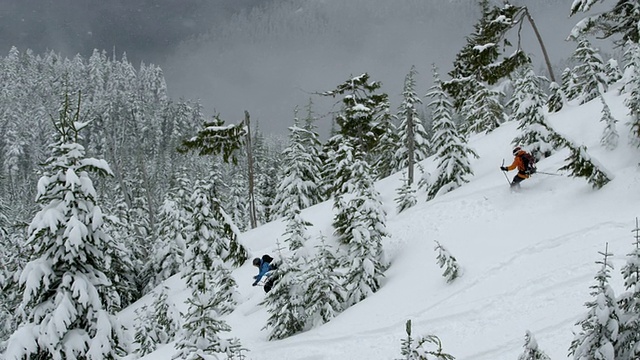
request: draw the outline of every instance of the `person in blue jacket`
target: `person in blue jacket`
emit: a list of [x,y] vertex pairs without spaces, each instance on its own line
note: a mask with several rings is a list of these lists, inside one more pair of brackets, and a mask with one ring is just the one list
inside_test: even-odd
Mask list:
[[262,258],[255,258],[253,261],[253,265],[259,269],[258,275],[254,276],[255,281],[251,286],[257,286],[261,279],[266,276],[266,280],[263,288],[265,292],[269,292],[273,286],[274,278],[270,276],[269,272],[275,270],[275,265],[272,264],[273,258],[268,255],[263,255]]

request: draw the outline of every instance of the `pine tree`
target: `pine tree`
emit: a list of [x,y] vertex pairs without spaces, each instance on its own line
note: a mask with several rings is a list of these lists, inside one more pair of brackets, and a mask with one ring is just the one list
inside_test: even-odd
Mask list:
[[610,276],[609,272],[613,267],[609,261],[612,254],[608,253],[608,245],[604,253],[600,252],[604,259],[595,263],[602,265],[595,277],[596,283],[590,287],[593,300],[584,304],[589,309],[584,318],[575,324],[581,327],[581,331],[573,337],[568,353],[575,359],[586,360],[613,360],[618,358],[615,349],[618,338],[620,313],[615,297],[614,291],[609,283]]
[[174,304],[168,300],[168,288],[163,286],[160,292],[154,294],[154,300],[150,308],[146,305],[136,310],[135,333],[134,338],[138,348],[137,353],[141,357],[154,351],[159,344],[166,344],[173,340],[180,326],[180,315]]
[[416,190],[413,184],[406,178],[406,173],[404,173],[405,177],[401,178],[402,186],[397,189],[397,197],[394,199],[397,205],[397,212],[400,213],[409,208],[417,204],[416,194]]
[[467,177],[473,174],[468,157],[472,156],[477,158],[477,154],[467,146],[467,139],[459,133],[452,118],[452,107],[442,87],[435,65],[433,70],[434,78],[434,83],[427,95],[434,100],[427,106],[432,109],[433,123],[433,133],[431,141],[435,152],[435,158],[438,164],[436,172],[433,176],[434,180],[429,183],[427,191],[427,199],[431,200],[438,194],[442,194],[450,191],[469,181]]
[[630,143],[640,148],[640,46],[635,43],[632,44],[628,44],[627,50],[625,53],[629,59],[626,66],[625,77],[625,89],[629,94],[624,103],[629,110],[629,115],[631,119],[627,124],[629,125],[631,130],[629,136]]
[[311,258],[308,268],[304,273],[304,283],[308,284],[304,298],[304,302],[306,311],[306,324],[305,329],[314,328],[329,321],[340,313],[343,309],[347,294],[343,284],[343,274],[337,270],[339,266],[338,260],[334,255],[333,250],[329,245],[325,243],[325,238],[321,237],[320,244],[315,247],[317,251],[315,256]]
[[437,256],[437,261],[439,266],[444,269],[443,277],[447,278],[446,279],[447,283],[451,283],[461,275],[461,270],[457,262],[456,258],[451,255],[448,250],[443,247],[438,241],[435,241],[436,245],[435,249],[438,253]]
[[598,189],[607,184],[613,177],[599,162],[588,154],[586,146],[577,144],[570,140],[563,138],[559,134],[554,134],[553,136],[555,144],[560,144],[570,149],[570,155],[564,160],[568,162],[558,170],[566,170],[570,171],[570,176],[577,177],[584,177],[591,184],[593,188]]
[[[598,12],[594,15],[589,16],[579,22],[572,31],[572,36],[576,37],[585,34],[589,34],[596,33],[598,38],[608,38],[614,35],[621,35],[621,38],[614,40],[614,43],[621,45],[629,41],[636,43],[640,43],[640,4],[634,0],[617,0],[616,4],[609,10]],[[587,12],[598,0],[574,0],[571,9],[571,15],[581,12]]]
[[[441,340],[436,335],[429,335],[420,337],[415,340],[412,336],[412,329],[411,320],[407,320],[405,330],[407,334],[407,338],[401,341],[401,353],[404,357],[405,360],[454,360],[455,358],[451,355],[443,352]],[[435,347],[435,349],[430,349],[428,346]]]
[[184,261],[184,254],[186,250],[186,243],[189,235],[188,232],[190,211],[186,206],[187,204],[186,193],[192,186],[190,179],[181,176],[178,180],[178,186],[170,191],[160,209],[158,219],[158,228],[157,240],[155,244],[151,259],[147,267],[149,274],[149,281],[147,289],[151,289],[170,277],[180,272],[182,266]]
[[566,97],[560,85],[555,82],[551,82],[549,86],[549,96],[547,102],[547,108],[549,113],[557,112],[561,110],[564,106],[566,102]]
[[352,305],[364,299],[377,291],[380,287],[380,281],[386,266],[383,259],[382,241],[388,234],[386,228],[386,214],[383,208],[379,193],[375,189],[368,165],[356,154],[350,171],[353,176],[352,190],[343,206],[337,208],[337,213],[334,219],[334,226],[341,242],[348,244],[348,253],[342,262],[347,266],[346,282],[349,295],[348,303]]
[[342,111],[336,116],[336,123],[340,128],[338,134],[344,139],[348,139],[355,148],[363,154],[367,154],[367,162],[372,166],[383,167],[391,165],[380,161],[387,158],[380,152],[387,151],[387,141],[383,144],[379,143],[384,136],[389,134],[390,118],[388,98],[387,94],[378,92],[382,84],[376,81],[369,81],[370,75],[365,73],[348,80],[333,90],[325,92],[321,95],[335,97],[339,95],[342,96]]
[[267,339],[272,340],[283,339],[303,331],[306,321],[306,316],[304,300],[305,289],[305,285],[302,281],[301,260],[296,258],[290,259],[281,256],[281,261],[270,276],[276,279],[272,288],[267,294],[265,298],[260,304],[265,306],[270,316],[264,329],[271,329]]
[[[274,212],[279,216],[284,216],[289,213],[301,210],[321,201],[321,193],[320,188],[322,181],[320,177],[320,172],[321,168],[320,159],[312,157],[313,153],[309,151],[308,145],[313,146],[317,135],[299,127],[297,116],[293,126],[289,128],[289,147],[283,151],[284,161],[282,168],[284,169],[274,202]],[[306,144],[311,141],[313,144]]]
[[562,73],[561,77],[562,81],[562,85],[561,88],[562,92],[566,95],[566,99],[569,101],[577,99],[580,94],[581,88],[579,85],[579,81],[577,76],[572,69],[566,68]]
[[544,352],[539,349],[538,344],[535,338],[531,332],[527,330],[525,336],[524,352],[518,356],[518,360],[551,360]]
[[[230,327],[219,317],[236,303],[232,294],[236,285],[221,261],[221,257],[225,255],[224,245],[217,236],[217,229],[220,225],[212,216],[211,185],[199,179],[195,184],[195,189],[190,199],[192,210],[192,235],[188,240],[182,277],[192,292],[191,297],[187,298],[188,309],[179,339],[176,346],[179,351],[174,355],[174,359],[194,359],[207,358],[219,353],[226,353],[229,357],[239,346],[239,342],[235,340],[224,340],[219,337],[220,332],[230,331]],[[225,286],[224,292],[218,291],[220,286]],[[221,281],[229,282],[227,285]]]
[[398,136],[400,141],[394,155],[394,171],[399,171],[405,168],[408,170],[407,180],[409,184],[413,183],[413,170],[416,164],[427,157],[430,148],[429,139],[418,112],[418,105],[423,103],[415,91],[417,71],[413,65],[405,78],[404,86],[402,94],[403,98],[397,116],[400,120],[400,124],[398,127]]
[[97,195],[88,172],[94,172],[100,175],[112,175],[111,171],[106,161],[87,157],[78,132],[87,124],[80,122],[80,102],[74,112],[67,95],[55,125],[57,138],[52,148],[52,154],[45,164],[45,173],[39,181],[37,200],[41,208],[31,222],[27,243],[33,255],[32,259],[21,272],[20,283],[24,296],[21,308],[26,311],[23,325],[10,337],[5,359],[42,358],[62,358],[115,359],[122,339],[122,331],[115,316],[107,311],[118,306],[118,296],[106,274],[110,260],[106,255],[112,239],[104,230],[104,214],[96,201]]
[[609,108],[603,96],[600,94],[600,98],[603,105],[601,121],[605,124],[605,128],[601,137],[601,143],[605,148],[609,150],[613,150],[617,147],[619,139],[619,135],[616,128],[617,120],[613,117]]
[[627,254],[627,261],[621,270],[626,291],[617,299],[621,312],[620,316],[621,328],[616,349],[620,359],[635,359],[640,357],[640,227],[636,217],[635,236],[634,248],[631,253]]
[[545,156],[549,156],[553,149],[553,144],[551,140],[552,131],[551,126],[548,122],[544,107],[546,103],[546,96],[540,86],[540,79],[530,67],[523,70],[524,74],[515,81],[514,94],[510,104],[513,114],[513,119],[519,122],[518,129],[521,132],[511,141],[515,145],[525,146],[538,160]]
[[461,112],[466,115],[466,121],[463,125],[465,134],[481,133],[484,132],[488,133],[495,129],[507,120],[507,116],[501,103],[500,99],[504,97],[504,93],[496,89],[490,88],[480,83],[476,86],[477,90],[471,97],[464,102]]
[[499,60],[502,53],[501,44],[505,48],[511,45],[506,39],[506,33],[517,24],[521,22],[522,12],[527,8],[514,6],[507,3],[501,8],[497,6],[491,7],[488,0],[480,0],[482,16],[474,26],[474,32],[467,37],[465,45],[456,56],[453,70],[448,73],[452,79],[442,84],[443,88],[451,97],[456,110],[461,110],[465,100],[473,97],[478,91],[478,86],[484,83],[491,85],[496,84],[499,80],[507,77],[519,67],[530,62],[529,57],[519,48],[511,54]]
[[577,96],[580,100],[581,105],[596,98],[607,91],[609,82],[604,62],[599,54],[597,49],[594,49],[586,38],[580,38],[576,49],[572,57],[579,63],[572,71],[576,78],[576,85],[579,90]]

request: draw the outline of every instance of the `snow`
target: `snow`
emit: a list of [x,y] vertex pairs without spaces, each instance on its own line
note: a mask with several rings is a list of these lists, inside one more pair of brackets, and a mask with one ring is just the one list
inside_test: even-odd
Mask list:
[[[436,334],[442,341],[443,350],[459,360],[516,359],[523,350],[525,333],[530,329],[540,349],[553,359],[567,359],[569,346],[578,327],[574,324],[586,314],[585,302],[591,301],[590,290],[605,243],[609,243],[613,266],[611,284],[617,294],[623,292],[620,270],[632,248],[633,234],[640,196],[639,150],[629,146],[624,135],[616,150],[607,150],[599,144],[604,125],[600,121],[601,102],[597,99],[582,106],[570,104],[558,113],[550,115],[549,122],[559,132],[588,147],[589,154],[611,173],[613,181],[596,191],[585,179],[539,174],[523,182],[521,191],[512,193],[499,167],[503,159],[511,161],[511,141],[517,134],[516,123],[510,121],[488,134],[472,136],[469,145],[480,157],[470,161],[474,173],[469,182],[426,203],[424,190],[418,192],[418,204],[400,214],[396,213],[394,199],[402,177],[401,172],[377,183],[387,215],[387,230],[390,236],[384,240],[385,256],[391,262],[379,291],[343,312],[326,324],[283,340],[267,341],[269,330],[263,329],[269,316],[260,302],[264,297],[263,289],[251,286],[255,269],[250,262],[233,272],[239,287],[239,304],[234,312],[224,317],[233,330],[221,336],[240,338],[248,359],[309,359],[398,359],[407,320],[412,320],[414,337]],[[276,221],[241,234],[241,240],[251,253],[250,259],[268,252],[278,258],[276,242],[285,231],[285,222]],[[311,243],[305,246],[311,250],[322,233],[331,243],[331,201],[303,210],[301,216],[315,225],[309,228]],[[436,262],[435,241],[441,243],[464,270],[461,277],[448,284]],[[620,134],[629,134],[627,111],[615,89],[605,95]],[[177,275],[162,284],[169,287],[169,297],[184,314],[187,308],[183,301],[190,295]],[[569,151],[563,149],[538,163],[539,171],[552,174],[563,165]],[[120,313],[120,320],[130,326],[136,309],[153,301],[150,294]],[[169,360],[177,352],[171,343],[142,358],[146,360]],[[422,162],[426,169],[435,168],[432,157]]]

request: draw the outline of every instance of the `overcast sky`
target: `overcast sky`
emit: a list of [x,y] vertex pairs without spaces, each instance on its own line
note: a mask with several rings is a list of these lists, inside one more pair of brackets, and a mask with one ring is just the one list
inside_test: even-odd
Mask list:
[[228,17],[240,10],[250,8],[255,3],[264,3],[266,0],[0,0],[0,54],[5,55],[12,46],[17,46],[21,50],[28,48],[38,53],[51,50],[69,57],[78,53],[89,57],[93,49],[115,50],[120,56],[124,51],[135,66],[141,61],[148,63],[161,63],[169,55],[182,40],[208,31],[212,23]]
[[[228,122],[239,122],[243,117],[243,111],[248,110],[263,130],[284,133],[291,124],[295,106],[304,106],[311,99],[316,105],[315,111],[323,117],[318,126],[328,131],[335,101],[323,99],[314,93],[330,90],[353,75],[368,72],[373,80],[383,81],[383,90],[391,96],[392,112],[396,110],[404,78],[413,64],[419,69],[418,94],[425,95],[432,80],[431,67],[435,63],[445,79],[455,56],[479,16],[477,1],[471,0],[0,0],[0,55],[5,55],[13,44],[22,51],[28,47],[38,54],[50,49],[69,57],[79,53],[87,58],[95,48],[121,56],[125,51],[129,60],[137,67],[141,61],[163,67],[170,96],[201,100],[208,117],[217,112]],[[552,63],[561,64],[575,47],[564,40],[579,18],[567,18],[572,0],[513,0],[517,4],[525,4],[529,6],[548,48]],[[523,46],[543,73],[541,54],[530,27],[525,23]]]

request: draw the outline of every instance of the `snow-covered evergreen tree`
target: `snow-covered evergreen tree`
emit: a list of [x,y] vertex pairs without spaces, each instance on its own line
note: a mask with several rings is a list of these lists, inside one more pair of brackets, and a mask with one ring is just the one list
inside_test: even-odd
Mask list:
[[601,139],[601,143],[606,149],[611,150],[615,149],[617,147],[619,140],[619,135],[616,127],[617,121],[612,115],[610,109],[602,95],[600,97],[603,107],[601,120],[605,125]]
[[465,115],[466,120],[463,124],[465,134],[469,134],[486,132],[490,132],[498,127],[508,119],[500,99],[504,97],[504,93],[495,88],[491,88],[481,83],[476,86],[477,90],[471,97],[464,102],[461,112]]
[[547,100],[547,108],[549,113],[557,112],[561,110],[564,106],[566,102],[566,97],[563,91],[561,86],[555,82],[551,82],[549,86],[549,96]]
[[525,340],[524,349],[523,353],[518,356],[518,360],[551,360],[542,350],[540,350],[537,342],[535,338],[531,332],[527,330],[525,336]]
[[[382,85],[376,81],[370,81],[370,75],[365,73],[345,81],[333,90],[325,92],[321,95],[335,97],[339,95],[342,96],[341,102],[343,108],[336,118],[336,123],[340,128],[337,135],[351,143],[353,147],[366,156],[366,160],[371,167],[382,168],[392,165],[384,163],[383,159],[392,160],[384,154],[389,151],[387,144],[393,139],[387,139],[390,133],[389,126],[391,126],[388,98],[387,94],[378,92]],[[341,141],[329,139],[330,144]],[[381,144],[383,137],[388,140]]]
[[219,353],[231,354],[240,346],[236,340],[224,340],[220,338],[219,332],[230,331],[230,327],[219,317],[235,305],[234,293],[236,285],[221,259],[227,254],[224,243],[218,236],[217,229],[220,225],[213,215],[213,207],[210,196],[212,191],[211,186],[206,181],[198,180],[190,200],[192,211],[192,223],[191,228],[192,234],[187,241],[187,251],[185,255],[185,265],[182,270],[182,276],[188,286],[192,290],[191,296],[187,299],[188,309],[176,347],[179,351],[174,355],[174,359],[209,359]]
[[627,44],[627,48],[625,52],[628,61],[625,68],[625,89],[628,93],[628,96],[625,100],[625,104],[629,111],[630,119],[628,123],[630,130],[629,139],[631,144],[640,147],[640,46],[636,43]]
[[356,153],[350,171],[352,175],[351,183],[347,184],[352,189],[348,195],[348,199],[344,199],[337,208],[337,212],[333,222],[340,241],[348,245],[348,252],[342,261],[348,269],[345,277],[348,294],[348,304],[353,305],[379,290],[381,278],[386,267],[382,249],[382,239],[388,235],[386,228],[386,216],[379,194],[375,188],[367,163]]
[[411,319],[406,322],[405,330],[407,334],[407,337],[401,341],[401,353],[404,357],[405,360],[453,360],[456,358],[451,355],[443,352],[441,340],[437,336],[433,335],[422,336],[417,338],[412,338],[412,330]]
[[565,160],[567,163],[558,170],[566,170],[570,171],[570,176],[577,177],[582,177],[586,178],[587,182],[591,184],[593,188],[598,189],[607,184],[613,177],[597,160],[591,157],[587,151],[586,146],[577,144],[569,139],[564,138],[557,134],[553,134],[555,144],[560,144],[569,148],[570,154]]
[[416,191],[414,184],[410,183],[405,173],[403,173],[404,177],[401,179],[402,183],[401,187],[396,190],[398,196],[394,199],[397,205],[397,212],[399,213],[417,204]]
[[513,140],[512,144],[526,147],[538,160],[543,157],[550,155],[553,149],[553,144],[551,140],[552,129],[547,120],[547,116],[544,108],[547,102],[546,96],[542,90],[540,84],[540,79],[529,66],[523,70],[522,75],[515,80],[514,93],[510,105],[512,109],[513,119],[519,123],[518,127],[519,133]]
[[631,253],[627,254],[627,259],[625,264],[621,269],[622,274],[626,291],[619,296],[618,302],[621,312],[620,317],[621,329],[617,343],[617,351],[620,359],[633,359],[640,358],[640,227],[636,217],[635,236],[634,248]]
[[307,143],[317,138],[315,134],[309,133],[309,131],[299,127],[298,120],[296,116],[293,126],[289,128],[289,147],[284,150],[283,168],[284,172],[281,176],[281,180],[278,186],[274,204],[274,212],[279,216],[285,216],[290,213],[301,210],[309,206],[320,202],[321,196],[320,187],[322,183],[321,175],[321,166],[320,159],[313,157],[313,152],[309,151],[310,144]]
[[23,322],[9,340],[4,359],[44,358],[61,359],[115,359],[118,355],[118,347],[123,346],[121,328],[114,314],[108,311],[119,306],[119,298],[106,274],[110,264],[108,249],[111,245],[111,238],[104,230],[104,214],[96,201],[97,195],[88,172],[94,172],[102,176],[113,174],[105,160],[86,158],[84,146],[80,145],[79,131],[88,124],[79,121],[80,105],[74,111],[67,96],[55,124],[57,138],[52,147],[52,153],[45,165],[45,173],[38,183],[37,201],[41,207],[29,226],[29,237],[26,244],[32,252],[32,258],[20,274],[20,283],[24,293],[21,309],[25,314]]
[[436,244],[435,249],[437,252],[437,262],[440,268],[444,269],[443,275],[448,283],[451,283],[461,275],[461,270],[459,266],[455,257],[451,255],[449,251],[442,246],[438,241],[435,241]]
[[562,83],[561,88],[562,92],[566,95],[566,100],[573,100],[577,99],[580,94],[581,88],[578,83],[579,81],[575,73],[569,68],[565,68],[562,73],[561,77]]
[[576,49],[572,57],[579,63],[572,71],[576,78],[577,86],[579,90],[577,97],[580,99],[580,104],[583,104],[596,98],[607,91],[609,82],[604,62],[597,49],[594,49],[588,39],[584,38],[580,38]]
[[400,141],[394,155],[394,171],[399,171],[407,167],[408,175],[407,180],[410,184],[413,183],[413,167],[419,162],[427,157],[430,148],[429,137],[425,129],[421,118],[419,115],[418,106],[422,104],[422,100],[415,91],[416,83],[415,77],[417,73],[415,66],[412,66],[409,73],[406,75],[402,95],[403,99],[397,115],[400,121],[398,128],[398,134]]
[[302,263],[301,258],[287,258],[281,256],[281,260],[278,264],[278,268],[269,275],[275,279],[273,287],[267,294],[261,304],[264,305],[270,315],[264,328],[270,330],[268,337],[269,340],[283,339],[303,331],[306,321],[306,317],[304,297],[306,286],[302,280],[303,278],[301,269]]
[[431,141],[435,154],[435,158],[438,165],[436,171],[432,176],[433,180],[429,181],[427,192],[427,200],[433,199],[438,194],[442,194],[450,191],[469,181],[468,176],[474,175],[468,160],[470,156],[477,158],[477,154],[467,146],[467,140],[457,129],[452,116],[452,107],[443,88],[437,69],[433,68],[434,84],[426,95],[433,99],[427,106],[432,110],[433,124],[433,133]]
[[168,288],[164,285],[160,291],[154,294],[154,300],[150,307],[146,305],[136,310],[135,333],[134,340],[138,347],[137,353],[140,357],[153,352],[159,344],[166,344],[173,340],[180,326],[180,314],[176,307],[168,298]]
[[596,284],[591,286],[591,295],[594,299],[584,304],[588,310],[587,315],[575,324],[580,326],[579,334],[575,334],[569,349],[569,353],[575,360],[614,360],[619,358],[615,347],[618,339],[619,329],[620,310],[617,304],[614,291],[609,283],[610,275],[610,269],[613,269],[610,258],[612,254],[608,253],[608,245],[604,253],[600,252],[604,260],[595,262],[602,266],[595,276]]
[[148,268],[149,274],[149,282],[147,286],[147,290],[151,289],[170,277],[180,271],[184,262],[184,257],[190,222],[190,210],[186,207],[188,192],[190,190],[192,183],[188,178],[180,177],[178,180],[178,186],[170,191],[160,209],[158,217],[157,238]]
[[338,259],[334,256],[334,252],[330,245],[325,243],[325,238],[321,236],[321,242],[316,247],[317,251],[315,256],[311,258],[306,271],[304,273],[304,283],[308,284],[304,299],[307,323],[305,327],[307,329],[313,328],[329,321],[336,316],[342,311],[346,298],[346,291],[343,285],[343,274],[337,270],[339,264]]
[[[635,0],[617,0],[610,10],[606,11],[599,11],[592,15],[588,16],[577,23],[571,32],[572,36],[577,37],[584,34],[596,34],[598,38],[608,38],[614,35],[621,35],[621,38],[614,40],[614,43],[620,45],[630,41],[636,43],[640,43],[640,4]],[[571,15],[581,12],[588,12],[597,1],[595,0],[574,0],[571,7]]]

